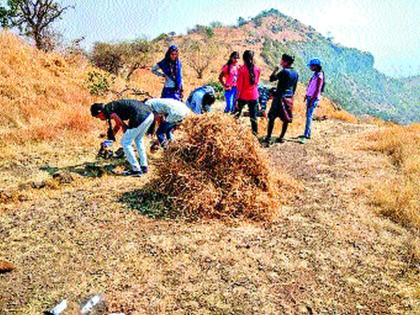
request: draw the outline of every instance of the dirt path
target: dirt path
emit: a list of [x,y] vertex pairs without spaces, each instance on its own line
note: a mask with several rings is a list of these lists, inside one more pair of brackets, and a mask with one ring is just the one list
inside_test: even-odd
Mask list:
[[[278,220],[264,226],[245,223],[230,226],[217,222],[190,223],[156,220],[143,215],[129,206],[130,193],[148,180],[111,177],[85,179],[75,185],[44,193],[22,203],[0,216],[0,257],[14,262],[18,269],[8,274],[0,274],[0,310],[7,314],[34,314],[39,313],[63,298],[79,302],[91,294],[105,292],[110,310],[136,314],[413,314],[420,309],[413,296],[419,278],[418,267],[410,259],[409,242],[416,233],[377,216],[366,205],[366,200],[359,191],[364,181],[378,180],[393,171],[385,157],[357,149],[362,133],[378,127],[326,121],[315,125],[314,140],[304,146],[291,142],[268,148],[274,166],[278,165],[303,183],[304,190],[287,206],[282,207]],[[71,309],[77,309],[77,302],[71,302]]]

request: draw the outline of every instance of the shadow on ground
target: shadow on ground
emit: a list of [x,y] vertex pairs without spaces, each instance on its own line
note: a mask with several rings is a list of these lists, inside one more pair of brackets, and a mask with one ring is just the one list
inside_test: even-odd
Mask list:
[[130,209],[138,211],[141,214],[150,218],[155,219],[159,219],[164,220],[173,218],[171,208],[170,202],[167,197],[150,189],[145,189],[141,190],[136,190],[124,193],[118,201],[128,206]]
[[53,176],[58,173],[74,173],[84,177],[101,177],[105,175],[119,175],[116,173],[116,169],[125,166],[125,160],[120,159],[114,161],[110,163],[109,162],[105,163],[101,161],[93,162],[87,162],[80,164],[61,168],[53,166],[47,165],[43,166],[40,168],[42,171],[46,171],[49,175]]

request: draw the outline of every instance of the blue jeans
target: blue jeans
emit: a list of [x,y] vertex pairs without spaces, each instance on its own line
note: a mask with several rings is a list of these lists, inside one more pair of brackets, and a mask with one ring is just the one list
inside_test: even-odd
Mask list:
[[[143,138],[147,131],[150,127],[154,120],[154,115],[151,113],[138,127],[129,129],[126,130],[121,140],[121,144],[123,148],[125,155],[127,159],[130,164],[133,171],[140,171],[142,166],[148,166],[147,157],[145,147],[143,142]],[[139,156],[140,160],[140,164],[135,155],[134,150],[132,144],[133,140],[135,142]]]
[[225,96],[226,102],[226,106],[224,112],[227,113],[232,113],[234,110],[237,91],[237,88],[233,86],[231,90],[226,90],[224,94]]
[[318,105],[319,101],[319,99],[315,99],[313,104],[310,108],[310,104],[312,100],[309,96],[307,99],[306,118],[306,125],[304,133],[304,135],[306,138],[310,138],[311,136],[311,127],[313,118],[313,114],[315,110]]
[[178,124],[174,123],[168,123],[166,120],[159,125],[159,127],[156,132],[157,137],[160,144],[162,144],[165,140],[172,141],[173,139],[173,135],[172,131],[176,126]]

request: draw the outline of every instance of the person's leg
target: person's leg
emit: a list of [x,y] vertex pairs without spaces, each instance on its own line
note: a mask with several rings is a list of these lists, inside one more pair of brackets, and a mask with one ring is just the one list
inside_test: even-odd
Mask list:
[[225,95],[226,105],[224,112],[226,113],[230,113],[232,110],[233,105],[233,101],[232,94],[233,96],[232,90],[226,90],[224,94]]
[[231,96],[231,100],[230,113],[233,113],[235,109],[235,105],[237,93],[237,88],[235,87],[234,86],[231,90],[232,92]]
[[139,156],[140,161],[140,165],[143,171],[143,168],[148,166],[148,164],[146,152],[143,140],[144,140],[144,136],[150,127],[153,122],[154,118],[153,114],[149,114],[149,115],[146,119],[139,127],[139,132],[135,140],[136,145]]
[[156,135],[158,139],[160,145],[161,144],[166,140],[166,128],[167,122],[163,121],[162,121],[159,126],[156,132]]
[[268,116],[268,121],[267,132],[266,141],[270,141],[271,139],[272,133],[274,128],[275,120],[279,115],[278,112],[279,111],[278,106],[278,98],[274,98],[271,104],[270,111],[269,109]]
[[168,123],[168,125],[166,127],[166,136],[168,141],[173,141],[174,139],[173,131],[176,126],[176,124],[172,123]]
[[138,161],[135,155],[132,143],[137,136],[139,132],[138,128],[128,129],[126,131],[123,136],[121,140],[121,144],[123,148],[126,157],[132,169],[133,170],[131,171],[140,172],[141,169]]
[[240,100],[238,100],[238,108],[235,108],[233,113],[235,117],[235,118],[239,118],[242,112],[242,110],[246,103],[246,101]]
[[173,139],[173,134],[172,132],[173,130],[176,126],[176,124],[165,122],[167,121],[165,121],[161,123],[156,133],[160,144],[161,144],[166,141],[164,140],[172,141]]
[[284,122],[283,120],[282,130],[279,138],[279,141],[283,141],[284,139],[284,137],[287,131],[289,123],[288,122]]
[[266,139],[269,140],[271,139],[273,129],[274,129],[275,118],[269,118],[268,122],[267,131]]
[[313,117],[313,114],[315,110],[318,105],[319,101],[318,99],[315,100],[313,105],[310,107],[309,107],[311,100],[309,99],[308,98],[307,103],[306,120],[306,124],[305,128],[304,137],[308,139],[311,137],[311,129]]
[[253,134],[256,136],[258,135],[258,126],[257,115],[257,111],[258,101],[256,100],[252,101],[249,101],[248,104],[250,116],[251,125]]

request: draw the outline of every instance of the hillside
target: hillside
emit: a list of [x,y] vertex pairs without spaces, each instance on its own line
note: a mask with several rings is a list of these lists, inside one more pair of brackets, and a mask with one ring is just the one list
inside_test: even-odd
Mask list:
[[[304,122],[303,85],[299,86],[293,123],[283,144],[276,144],[266,149],[257,147],[257,142],[241,150],[263,150],[265,163],[282,179],[280,206],[275,209],[272,220],[257,222],[241,218],[188,220],[182,216],[170,216],[163,197],[150,192],[150,184],[163,181],[157,169],[163,161],[172,163],[170,155],[149,153],[151,172],[140,178],[116,176],[126,165],[123,159],[104,160],[96,157],[99,142],[98,135],[105,125],[95,121],[89,116],[89,103],[98,100],[110,101],[118,96],[111,92],[99,97],[92,97],[86,85],[87,73],[98,70],[81,58],[39,52],[9,33],[0,33],[0,105],[4,113],[0,120],[0,314],[41,314],[64,299],[68,299],[69,307],[65,314],[79,314],[80,305],[95,294],[102,293],[105,299],[103,314],[123,312],[127,315],[152,314],[419,314],[420,226],[420,125],[399,126],[369,117],[357,118],[336,106],[328,97],[323,98],[313,125],[313,139],[305,145],[298,144],[296,137],[301,134]],[[238,28],[216,28],[214,38],[224,44],[228,35],[231,46],[216,56],[203,79],[196,79],[190,67],[185,67],[186,93],[199,84],[214,80],[229,50],[249,47],[263,53],[265,36],[272,36],[272,40],[302,40],[309,28],[275,33],[248,23]],[[155,95],[159,94],[162,84],[148,69],[140,69],[133,77],[132,84]],[[211,186],[192,184],[183,171],[177,174],[182,182],[180,189]],[[180,148],[190,145],[180,129],[175,135]],[[270,70],[262,56],[256,56],[266,80]],[[241,130],[250,134],[248,117],[239,120]],[[192,33],[172,39],[180,43],[188,37],[201,38],[202,34]],[[220,125],[213,139],[223,139],[224,128]],[[266,121],[260,118],[260,137],[264,134]],[[120,89],[126,84],[116,77],[115,89]],[[262,23],[277,22],[277,17],[269,16]],[[215,106],[215,112],[222,110],[224,104],[220,100]],[[252,190],[246,191],[247,201],[255,197]],[[179,151],[188,162],[191,154]],[[253,165],[242,169],[250,174]],[[241,169],[240,158],[233,167]],[[183,51],[182,58],[188,58],[189,51]],[[223,165],[229,173],[229,159]],[[198,190],[194,200],[199,200],[201,195]]]
[[[311,74],[306,65],[309,59],[316,57],[320,58],[324,63],[324,68],[328,80],[325,93],[330,99],[352,113],[359,115],[367,114],[388,120],[404,123],[420,121],[420,90],[403,80],[391,78],[383,74],[374,68],[374,58],[370,53],[342,46],[323,36],[314,29],[301,23],[297,20],[283,14],[273,9],[261,13],[248,21],[242,21],[241,25],[236,27],[218,27],[213,29],[215,39],[221,46],[225,56],[214,56],[214,63],[217,59],[218,65],[211,65],[211,73],[216,73],[227,57],[230,50],[236,50],[252,49],[257,52],[259,64],[263,66],[263,79],[267,80],[271,69],[278,64],[281,54],[285,52],[290,53],[296,56],[296,67],[300,73],[301,83],[306,84]],[[173,41],[180,43],[190,38],[199,37],[201,28],[197,28],[195,33],[193,29],[188,35],[173,37]],[[183,52],[187,59],[189,52]]]

